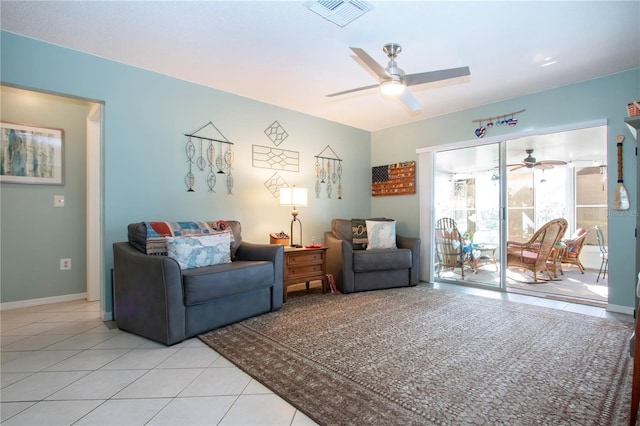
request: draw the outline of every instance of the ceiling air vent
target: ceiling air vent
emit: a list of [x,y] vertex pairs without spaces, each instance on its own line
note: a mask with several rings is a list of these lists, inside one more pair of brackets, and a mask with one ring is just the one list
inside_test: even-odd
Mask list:
[[345,1],[341,0],[319,0],[307,2],[305,4],[310,10],[320,15],[326,19],[342,27],[346,26],[348,24],[373,8],[374,7],[365,1],[357,0],[349,0]]

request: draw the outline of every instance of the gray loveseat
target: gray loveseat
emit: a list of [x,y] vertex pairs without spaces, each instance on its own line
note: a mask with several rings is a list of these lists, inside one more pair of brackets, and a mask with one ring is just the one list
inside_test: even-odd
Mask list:
[[348,293],[396,287],[411,286],[417,285],[419,280],[420,258],[420,239],[400,236],[396,235],[396,248],[391,248],[368,250],[361,244],[354,244],[352,220],[348,219],[333,219],[331,225],[331,232],[324,232],[324,241],[327,248],[327,272],[333,275],[338,290],[343,293]]
[[148,225],[143,222],[128,225],[129,241],[114,243],[114,292],[115,322],[119,328],[168,345],[174,344],[204,332],[254,316],[280,309],[283,302],[283,246],[254,244],[242,241],[240,223],[236,221],[224,221],[225,225],[233,231],[232,262],[183,270],[175,259],[165,255],[149,254],[153,245],[146,243]]

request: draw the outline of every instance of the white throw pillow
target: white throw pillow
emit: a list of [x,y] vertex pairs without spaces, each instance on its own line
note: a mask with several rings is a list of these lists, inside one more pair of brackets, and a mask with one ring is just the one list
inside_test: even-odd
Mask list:
[[230,252],[230,236],[228,232],[216,233],[218,234],[187,237],[167,237],[167,250],[168,256],[175,259],[179,264],[182,269],[187,269],[227,263],[231,263]]
[[367,250],[396,248],[396,221],[374,221],[366,220],[368,243]]

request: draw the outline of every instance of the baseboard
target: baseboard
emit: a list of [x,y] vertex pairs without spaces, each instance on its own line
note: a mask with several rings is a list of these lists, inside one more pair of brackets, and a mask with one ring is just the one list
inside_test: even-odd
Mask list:
[[633,316],[634,314],[634,308],[632,307],[618,305],[608,304],[606,308],[608,312],[620,313],[629,315]]
[[0,303],[0,311],[15,309],[24,308],[48,304],[59,303],[78,300],[86,299],[88,293],[84,292],[84,293],[73,294],[26,300],[17,301]]
[[113,321],[113,314],[114,313],[101,310],[100,312],[100,316],[103,321]]

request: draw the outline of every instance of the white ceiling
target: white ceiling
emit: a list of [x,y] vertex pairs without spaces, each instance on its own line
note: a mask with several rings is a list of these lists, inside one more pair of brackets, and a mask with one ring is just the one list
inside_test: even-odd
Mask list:
[[[377,130],[640,67],[640,2],[544,1],[410,1],[370,1],[375,8],[345,27],[339,27],[307,9],[302,1],[179,1],[130,2],[120,1],[3,1],[0,7],[0,26],[4,30],[53,43],[109,59],[370,131]],[[349,46],[362,48],[385,67],[387,60],[381,47],[388,42],[400,43],[404,49],[397,60],[398,66],[411,73],[466,66],[470,67],[471,77],[455,84],[427,84],[410,88],[423,108],[419,114],[409,113],[398,101],[383,99],[375,89],[330,99],[327,94],[376,83],[375,79],[354,58]],[[549,56],[558,63],[545,67],[541,66]]]

